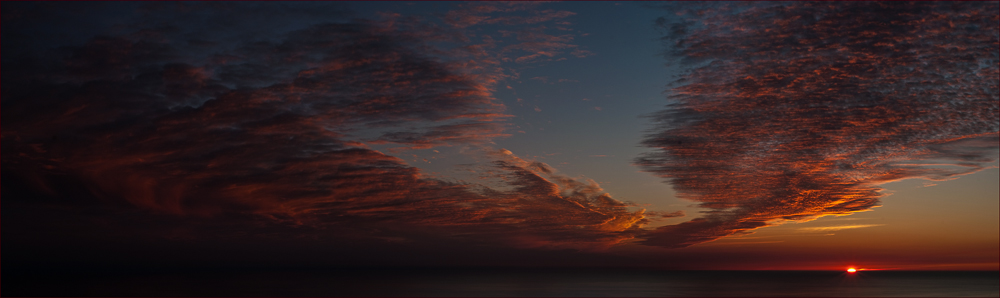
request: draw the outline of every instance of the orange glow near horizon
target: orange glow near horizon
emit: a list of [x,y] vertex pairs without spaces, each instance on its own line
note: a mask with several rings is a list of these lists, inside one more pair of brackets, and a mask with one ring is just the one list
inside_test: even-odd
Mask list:
[[854,268],[849,268],[848,267],[847,272],[851,273],[855,273],[857,270]]
[[[913,178],[941,180],[972,173],[980,168],[961,166],[966,158],[951,151],[932,149],[941,146],[960,148],[986,141],[983,137],[994,135],[995,117],[975,111],[995,109],[996,100],[979,91],[955,99],[937,96],[934,90],[974,90],[994,83],[995,76],[981,76],[954,58],[943,58],[932,67],[924,67],[915,57],[940,57],[948,50],[929,41],[960,40],[971,47],[962,50],[985,62],[996,49],[988,35],[948,29],[924,33],[926,28],[989,28],[991,17],[977,9],[942,11],[941,18],[913,18],[907,6],[875,2],[838,6],[801,2],[772,8],[735,11],[726,6],[709,12],[716,15],[694,31],[677,35],[673,51],[687,58],[716,62],[696,67],[684,75],[684,81],[667,92],[676,105],[652,118],[661,126],[643,141],[644,146],[658,150],[636,159],[642,169],[669,180],[680,197],[697,202],[699,207],[712,210],[707,215],[676,224],[663,226],[647,234],[640,244],[672,248],[687,247],[790,222],[805,222],[826,216],[842,216],[877,208],[884,195],[881,184]],[[922,38],[902,38],[899,30],[883,26],[890,14],[906,31]],[[837,231],[874,225],[841,225],[807,228],[813,232]],[[952,101],[976,102],[959,108],[962,112],[938,109],[937,105],[952,107]],[[858,46],[845,46],[823,40],[839,40],[853,35]],[[954,122],[948,113],[981,114]],[[774,14],[790,18],[779,22],[761,22]],[[932,159],[958,167],[925,166]],[[938,68],[957,73],[946,77],[935,74]],[[896,55],[893,49],[907,49],[912,56]],[[788,36],[813,36],[790,43]],[[957,127],[943,134],[932,127]],[[798,15],[817,15],[816,19],[807,21]],[[677,28],[686,28],[685,21],[678,21]],[[985,154],[977,160],[993,160]],[[859,46],[868,43],[887,46]],[[791,56],[773,53],[800,53]]]

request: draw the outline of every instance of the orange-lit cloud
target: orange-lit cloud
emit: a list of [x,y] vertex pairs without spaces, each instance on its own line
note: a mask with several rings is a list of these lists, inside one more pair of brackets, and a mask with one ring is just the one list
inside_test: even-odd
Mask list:
[[[73,178],[108,205],[127,205],[147,212],[197,218],[241,219],[249,226],[260,220],[271,223],[334,229],[341,233],[403,242],[427,233],[472,241],[526,247],[577,248],[601,247],[632,238],[643,221],[642,211],[629,211],[626,204],[613,199],[592,181],[583,182],[556,174],[549,166],[504,154],[491,154],[490,177],[503,183],[490,186],[430,179],[401,159],[372,149],[369,145],[394,144],[398,150],[453,146],[479,146],[506,135],[504,106],[490,93],[499,75],[496,70],[469,62],[480,54],[497,59],[505,54],[479,49],[439,47],[431,43],[460,40],[463,33],[418,20],[386,15],[384,20],[335,21],[230,44],[185,39],[193,34],[177,28],[142,29],[132,33],[91,38],[85,44],[62,48],[59,53],[41,53],[34,59],[53,62],[41,70],[26,62],[12,67],[13,80],[5,76],[3,110],[3,166],[50,191],[58,191],[46,180],[57,174]],[[533,24],[573,14],[543,11],[534,19],[493,18],[479,21],[488,24]],[[517,49],[542,52],[552,45],[527,44]]]
[[871,227],[882,226],[882,224],[865,224],[861,225],[843,225],[837,226],[815,227],[799,228],[798,231],[807,232],[827,232],[838,231],[848,229],[854,229]]
[[649,211],[645,212],[645,216],[651,220],[655,220],[662,219],[680,217],[685,217],[686,213],[682,210],[680,211],[669,212],[661,211]]
[[[845,215],[879,206],[880,183],[910,178],[944,180],[980,170],[998,146],[998,69],[997,65],[998,19],[996,3],[891,3],[882,2],[804,3],[736,3],[678,12],[686,19],[676,22],[660,19],[669,58],[691,68],[670,92],[671,106],[651,117],[660,125],[644,144],[658,150],[637,160],[643,168],[669,180],[682,197],[699,202],[709,212],[688,222],[662,227],[646,235],[643,244],[679,248],[790,221],[804,221],[827,215]],[[921,166],[927,161],[946,163],[953,167]]]

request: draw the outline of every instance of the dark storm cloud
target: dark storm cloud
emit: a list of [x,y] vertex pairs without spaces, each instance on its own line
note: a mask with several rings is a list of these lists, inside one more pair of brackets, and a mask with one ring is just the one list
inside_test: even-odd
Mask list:
[[[106,204],[124,204],[154,213],[213,218],[258,218],[273,223],[336,228],[340,233],[385,237],[372,229],[396,230],[401,238],[430,231],[459,238],[529,247],[594,247],[629,239],[643,218],[595,186],[561,176],[508,154],[496,154],[495,175],[510,178],[510,190],[426,178],[402,160],[369,148],[367,144],[397,144],[399,150],[451,146],[478,146],[504,134],[504,106],[490,94],[497,73],[468,61],[468,50],[436,47],[433,42],[453,41],[463,34],[420,23],[419,19],[339,20],[282,30],[264,28],[170,6],[164,8],[153,5],[144,11],[166,14],[139,22],[153,27],[89,38],[85,43],[24,53],[4,76],[3,121],[4,172],[22,175],[48,193],[61,191],[45,179],[53,175],[72,176]],[[247,25],[265,35],[253,37],[239,32],[213,31],[212,24],[235,30]],[[191,22],[163,25],[172,14]],[[243,6],[223,5],[214,9],[239,13]],[[303,11],[276,9],[294,16]]]
[[[977,171],[995,154],[1000,126],[998,103],[998,8],[996,2],[898,3],[879,2],[732,3],[677,11],[679,21],[659,20],[668,49],[666,57],[692,67],[670,92],[671,106],[651,117],[660,125],[643,143],[659,150],[637,160],[644,169],[668,179],[684,198],[700,202],[700,206],[711,209],[704,216],[684,223],[659,228],[645,236],[644,244],[668,247],[683,247],[791,220],[808,220],[827,215],[843,215],[868,210],[879,205],[879,183],[909,178],[942,180]],[[943,162],[951,167],[932,166]]]

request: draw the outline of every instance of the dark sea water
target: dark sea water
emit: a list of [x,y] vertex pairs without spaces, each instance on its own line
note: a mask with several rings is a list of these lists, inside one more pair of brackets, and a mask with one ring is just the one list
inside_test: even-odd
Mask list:
[[852,274],[830,271],[666,271],[644,270],[581,270],[471,269],[317,270],[308,270],[211,270],[110,272],[46,274],[37,272],[29,274],[3,272],[1,295],[7,296],[381,296],[478,296],[483,297],[538,296],[578,296],[700,297],[809,296],[830,297],[1000,297],[1000,272],[865,271]]

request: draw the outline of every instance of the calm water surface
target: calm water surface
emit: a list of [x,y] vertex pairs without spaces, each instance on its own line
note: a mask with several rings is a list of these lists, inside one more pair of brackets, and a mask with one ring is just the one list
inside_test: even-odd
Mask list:
[[243,271],[221,270],[138,272],[119,272],[59,274],[4,274],[2,294],[6,296],[406,296],[620,296],[667,297],[783,296],[868,297],[916,296],[933,297],[1000,297],[1000,272],[928,272],[870,271],[853,274],[827,271],[708,271],[586,270],[412,270],[399,270],[267,270]]

